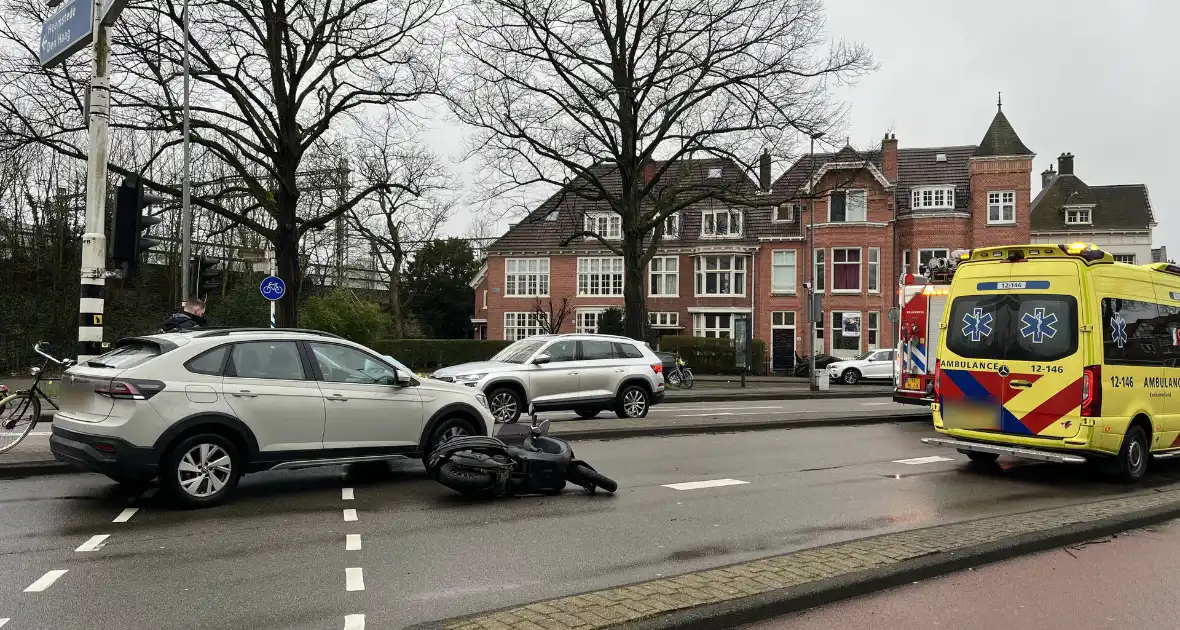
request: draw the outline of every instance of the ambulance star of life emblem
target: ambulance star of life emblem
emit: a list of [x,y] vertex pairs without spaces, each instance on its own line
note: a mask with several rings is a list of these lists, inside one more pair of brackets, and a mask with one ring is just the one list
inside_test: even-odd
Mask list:
[[1006,377],[1010,375],[1010,371],[1007,365],[1002,365],[998,368],[998,372],[1001,377]]

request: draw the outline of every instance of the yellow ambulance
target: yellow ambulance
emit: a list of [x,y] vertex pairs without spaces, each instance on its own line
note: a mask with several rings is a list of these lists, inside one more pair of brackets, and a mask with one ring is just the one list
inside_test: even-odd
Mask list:
[[984,248],[961,253],[940,327],[932,408],[934,428],[946,437],[924,438],[924,443],[955,448],[975,461],[991,462],[1003,455],[1051,462],[1080,464],[1095,459],[1122,480],[1132,482],[1144,477],[1149,459],[1180,456],[1180,266],[1164,263],[1138,266],[1116,262],[1111,255],[1090,244],[1077,243],[1066,245],[1027,245]]

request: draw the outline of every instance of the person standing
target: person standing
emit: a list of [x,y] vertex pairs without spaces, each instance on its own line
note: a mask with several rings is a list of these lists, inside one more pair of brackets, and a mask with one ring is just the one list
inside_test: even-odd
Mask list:
[[205,302],[197,297],[192,297],[185,304],[183,310],[174,313],[164,320],[161,326],[161,332],[176,332],[189,330],[208,325],[205,316]]

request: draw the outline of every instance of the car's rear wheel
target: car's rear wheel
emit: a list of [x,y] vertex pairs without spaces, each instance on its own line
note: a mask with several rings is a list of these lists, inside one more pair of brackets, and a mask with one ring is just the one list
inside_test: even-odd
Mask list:
[[487,396],[490,409],[497,422],[504,423],[515,423],[519,418],[522,412],[523,402],[520,395],[515,390],[508,388],[495,388]]
[[1118,455],[1115,460],[1115,475],[1118,480],[1125,483],[1132,483],[1140,481],[1147,471],[1149,456],[1149,442],[1145,431],[1139,426],[1131,426],[1126,433]]
[[641,418],[647,415],[650,405],[650,396],[644,388],[638,385],[627,385],[619,392],[616,402],[616,415],[620,418]]
[[182,507],[191,508],[210,507],[222,503],[236,487],[242,473],[242,459],[238,449],[232,441],[221,435],[211,433],[194,435],[182,441],[170,450],[165,457],[160,476],[161,487]]
[[602,410],[596,407],[582,407],[574,409],[575,414],[584,419],[588,419],[596,417]]

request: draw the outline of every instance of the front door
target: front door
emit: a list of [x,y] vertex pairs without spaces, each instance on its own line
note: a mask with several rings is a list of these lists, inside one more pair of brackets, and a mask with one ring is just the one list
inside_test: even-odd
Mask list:
[[563,339],[551,343],[540,352],[551,357],[548,363],[531,365],[528,374],[532,402],[540,406],[568,403],[578,397],[580,377],[580,368],[576,360],[577,342],[573,340]]
[[795,360],[795,337],[793,329],[780,329],[772,330],[772,371],[793,371]]
[[254,433],[261,451],[322,450],[325,422],[324,404],[318,389],[305,368],[296,341],[255,341],[234,344],[222,383],[222,390],[232,410]]
[[308,342],[319,380],[319,387],[328,417],[323,437],[324,449],[342,449],[417,446],[424,426],[423,403],[416,387],[397,385],[395,369],[374,356],[349,346],[320,342]]
[[872,379],[890,379],[893,375],[893,351],[887,350],[880,350],[870,355],[868,364],[864,370],[864,377]]

